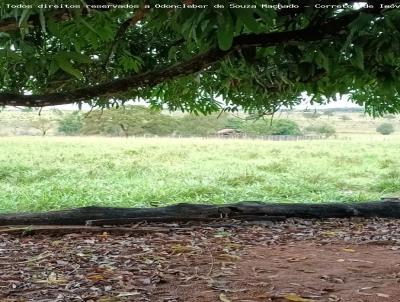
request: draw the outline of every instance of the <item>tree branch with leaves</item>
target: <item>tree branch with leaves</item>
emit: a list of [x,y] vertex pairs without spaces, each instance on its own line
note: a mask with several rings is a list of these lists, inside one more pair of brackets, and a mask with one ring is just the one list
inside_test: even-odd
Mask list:
[[[87,103],[93,106],[105,107],[131,100],[145,99],[151,106],[205,113],[225,109],[270,112],[281,106],[295,106],[306,93],[314,102],[324,103],[346,93],[353,102],[364,106],[372,114],[400,112],[398,94],[399,62],[396,55],[400,41],[400,14],[398,10],[381,8],[378,4],[374,8],[350,9],[327,8],[323,13],[316,8],[278,11],[262,8],[260,1],[252,1],[256,6],[250,9],[237,8],[186,10],[139,8],[132,12],[119,9],[97,10],[83,16],[82,10],[69,10],[70,19],[56,20],[52,11],[44,12],[41,27],[33,26],[18,32],[4,32],[0,39],[1,66],[0,105],[39,107],[75,103]],[[8,14],[22,15],[21,11],[10,11],[0,18],[0,24],[10,26]],[[107,61],[107,74],[103,71]],[[147,1],[151,8],[154,1]],[[38,11],[32,10],[34,16]]]

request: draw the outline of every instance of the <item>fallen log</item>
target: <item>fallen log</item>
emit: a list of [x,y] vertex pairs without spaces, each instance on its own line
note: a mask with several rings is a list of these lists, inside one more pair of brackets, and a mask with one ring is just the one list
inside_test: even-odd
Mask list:
[[181,219],[186,221],[191,218],[196,219],[202,218],[206,220],[210,218],[230,218],[244,221],[247,216],[258,216],[260,220],[267,219],[272,216],[304,218],[315,218],[320,219],[329,218],[370,217],[393,218],[400,218],[400,199],[394,198],[379,201],[352,203],[324,203],[320,204],[280,203],[242,202],[242,203],[218,205],[196,204],[183,203],[164,207],[148,208],[125,208],[103,207],[92,206],[67,210],[54,211],[37,213],[22,213],[0,214],[0,225],[85,225],[87,221],[106,219],[137,219],[147,221],[152,217],[157,217],[167,220],[172,218],[177,220]]

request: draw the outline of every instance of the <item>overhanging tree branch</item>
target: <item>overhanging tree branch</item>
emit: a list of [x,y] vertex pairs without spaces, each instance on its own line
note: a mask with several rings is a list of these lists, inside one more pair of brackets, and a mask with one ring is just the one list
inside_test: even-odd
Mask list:
[[[229,50],[223,51],[218,48],[214,48],[187,61],[163,69],[146,72],[96,85],[77,89],[70,91],[37,95],[24,95],[9,93],[0,93],[0,105],[20,106],[41,107],[46,106],[68,104],[92,99],[98,97],[104,97],[113,95],[144,87],[151,87],[166,81],[196,73],[209,67],[222,60],[231,53],[241,49],[255,47],[269,47],[289,43],[318,41],[325,39],[331,39],[348,31],[347,26],[366,10],[359,10],[336,18],[332,18],[321,24],[299,30],[254,34],[248,34],[237,36],[234,40],[232,46]],[[380,10],[371,10],[368,12],[379,13]]]
[[14,31],[18,30],[18,25],[15,19],[16,18],[9,18],[0,21],[0,32],[7,32]]

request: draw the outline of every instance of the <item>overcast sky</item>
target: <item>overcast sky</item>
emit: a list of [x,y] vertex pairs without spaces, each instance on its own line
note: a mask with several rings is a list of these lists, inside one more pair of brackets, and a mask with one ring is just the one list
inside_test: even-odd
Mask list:
[[[311,105],[308,98],[305,98],[303,102],[299,105],[294,108],[298,109],[314,109],[335,108],[341,108],[346,107],[344,108],[353,107],[360,107],[359,105],[349,102],[346,97],[342,97],[340,100],[324,105],[319,105],[317,104]],[[72,104],[68,105],[64,105],[48,107],[47,109],[56,108],[57,108],[61,110],[79,110],[78,105]],[[142,101],[140,102],[133,103],[131,104],[143,105],[147,105],[146,102]],[[90,106],[88,105],[83,105],[82,108],[84,110],[90,110]]]

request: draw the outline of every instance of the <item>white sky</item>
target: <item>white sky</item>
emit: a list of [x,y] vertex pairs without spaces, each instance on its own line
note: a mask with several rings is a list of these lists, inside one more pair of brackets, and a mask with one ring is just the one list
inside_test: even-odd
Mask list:
[[[311,105],[308,98],[305,97],[303,102],[299,105],[294,108],[297,109],[315,109],[338,108],[359,108],[360,106],[351,102],[349,102],[347,97],[343,96],[345,97],[343,97],[337,101],[328,103],[328,104],[323,105],[315,104]],[[63,105],[47,107],[46,109],[59,108],[57,109],[64,110],[79,110],[78,105],[72,104],[68,104],[70,105]],[[130,104],[142,105],[146,105],[148,104],[144,101],[139,101],[141,102],[132,103]],[[82,106],[82,110],[90,110],[90,106],[85,104]]]

